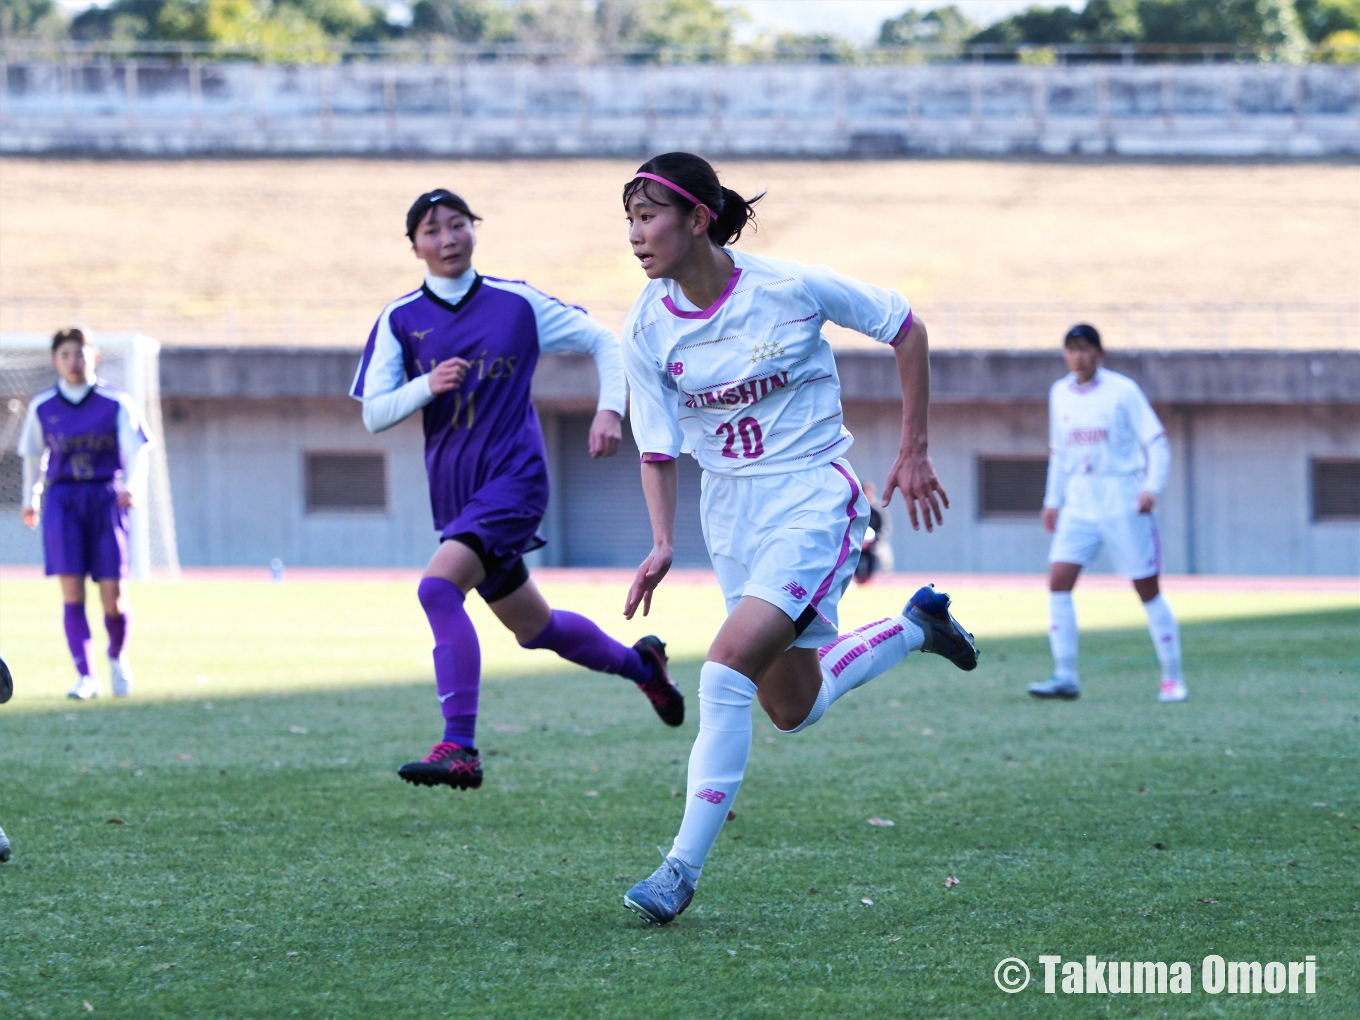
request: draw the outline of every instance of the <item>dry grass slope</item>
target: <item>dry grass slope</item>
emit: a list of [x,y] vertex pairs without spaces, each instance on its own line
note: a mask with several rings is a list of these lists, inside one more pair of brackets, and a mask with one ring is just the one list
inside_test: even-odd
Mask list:
[[[73,315],[103,330],[142,327],[169,342],[360,344],[381,307],[420,280],[402,233],[402,216],[413,195],[436,185],[453,187],[483,215],[478,266],[491,275],[528,279],[548,292],[586,306],[611,326],[619,327],[642,281],[626,243],[619,193],[634,164],[620,161],[37,161],[0,161],[0,327],[47,330]],[[1360,256],[1360,172],[1348,164],[1180,165],[966,161],[916,162],[737,162],[720,168],[731,183],[749,194],[767,188],[759,232],[740,242],[751,251],[832,265],[843,272],[904,291],[924,315],[950,305],[991,303],[995,323],[1007,324],[1006,308],[1029,308],[1023,330],[936,323],[935,342],[942,345],[1047,344],[1069,316],[1116,304],[1357,302]],[[1128,320],[1116,340],[1127,347],[1175,343],[1184,330]],[[1276,344],[1276,329],[1241,321],[1222,334],[1225,343]]]

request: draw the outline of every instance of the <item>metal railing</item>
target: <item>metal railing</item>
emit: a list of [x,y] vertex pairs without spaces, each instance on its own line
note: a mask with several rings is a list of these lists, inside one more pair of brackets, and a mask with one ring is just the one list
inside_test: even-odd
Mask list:
[[[1360,303],[1148,303],[1014,302],[979,303],[923,302],[918,310],[929,325],[933,346],[945,348],[1030,349],[1054,345],[1071,325],[1081,320],[1097,325],[1112,349],[1327,349],[1360,350]],[[344,304],[317,302],[278,303],[233,301],[174,304],[163,302],[132,303],[98,300],[80,301],[64,296],[0,297],[0,331],[46,333],[67,325],[79,325],[96,332],[137,331],[171,345],[236,346],[361,346],[381,306],[381,302]],[[596,300],[591,303],[602,320],[617,328],[626,313],[626,302],[614,305]],[[837,346],[852,348],[872,342],[850,331],[828,326],[827,334]]]
[[183,62],[230,59],[302,64],[369,61],[424,63],[507,62],[599,64],[690,63],[717,64],[797,63],[898,64],[941,62],[1073,64],[1100,63],[1138,64],[1161,63],[1360,62],[1360,48],[1306,47],[1280,50],[1231,44],[1170,44],[1090,43],[1043,46],[988,44],[958,45],[920,43],[904,46],[830,46],[793,43],[733,45],[723,48],[661,47],[531,44],[466,44],[447,37],[427,37],[382,43],[310,42],[291,49],[256,44],[133,40],[82,41],[0,38],[0,58],[8,61],[51,60],[79,63],[135,59]]

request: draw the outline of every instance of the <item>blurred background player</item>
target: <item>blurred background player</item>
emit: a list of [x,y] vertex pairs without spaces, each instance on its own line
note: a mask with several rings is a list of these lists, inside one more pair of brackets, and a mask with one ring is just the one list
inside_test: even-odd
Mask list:
[[888,540],[890,524],[873,484],[866,481],[861,484],[869,509],[869,522],[863,538],[860,557],[855,570],[854,578],[857,584],[866,584],[877,574],[892,571],[894,561],[891,546]]
[[[9,701],[13,692],[13,684],[11,672],[4,660],[0,657],[0,704]],[[11,845],[2,828],[0,828],[0,863],[8,862],[11,855]]]
[[91,663],[91,633],[85,610],[85,576],[98,584],[109,644],[107,649],[112,693],[119,698],[130,695],[133,678],[124,653],[129,627],[129,614],[121,584],[128,565],[128,513],[147,467],[142,452],[148,441],[130,397],[95,380],[98,353],[78,328],[58,331],[52,340],[52,360],[59,377],[56,386],[35,396],[28,406],[17,447],[23,463],[22,514],[25,525],[35,529],[41,517],[46,575],[58,575],[63,596],[65,633],[79,679],[68,696],[82,700],[98,696],[99,684]]
[[820,330],[828,319],[894,347],[904,403],[901,448],[884,490],[884,503],[900,488],[915,528],[920,514],[931,531],[949,502],[927,453],[929,369],[926,331],[903,296],[841,276],[823,266],[811,267],[730,250],[753,214],[751,202],[721,185],[712,167],[697,155],[668,153],[645,162],[623,191],[632,249],[649,279],[624,325],[624,358],[632,394],[630,423],[642,457],[642,481],[654,534],[654,548],[639,568],[626,600],[625,615],[650,608],[652,594],[671,566],[677,495],[676,456],[692,450],[704,471],[700,510],[705,540],[729,613],[701,668],[699,733],[690,756],[684,819],[663,865],[627,892],[623,903],[652,924],[667,924],[688,906],[706,859],[740,788],[752,742],[751,703],[757,697],[778,730],[792,734],[813,726],[835,700],[879,675],[916,649],[942,654],[964,670],[976,668],[977,652],[970,635],[950,616],[948,596],[921,588],[900,613],[837,636],[837,604],[855,572],[870,508],[845,454],[854,440],[844,425],[833,349]]
[[476,788],[482,783],[482,766],[474,743],[480,680],[480,643],[463,601],[473,587],[524,648],[545,648],[590,669],[624,676],[637,684],[666,724],[679,727],[684,718],[684,699],[667,674],[664,642],[648,635],[629,648],[605,634],[589,618],[550,608],[530,577],[522,555],[545,544],[538,532],[550,492],[543,434],[529,394],[539,353],[569,350],[591,354],[600,378],[600,397],[588,441],[593,458],[617,453],[627,393],[617,337],[580,309],[547,296],[524,283],[481,276],[472,267],[477,218],[460,196],[441,188],[418,197],[407,213],[406,234],[427,269],[423,286],[388,305],[372,330],[350,393],[363,402],[363,424],[373,433],[388,429],[418,410],[423,411],[426,462],[434,524],[442,539],[417,590],[436,640],[433,654],[438,695],[445,721],[444,735],[424,760],[403,765],[398,774],[412,784]]
[[1080,572],[1105,547],[1117,572],[1129,578],[1143,603],[1162,675],[1159,701],[1182,702],[1189,694],[1182,674],[1179,626],[1159,587],[1161,552],[1154,509],[1167,480],[1171,452],[1164,428],[1140,387],[1130,378],[1103,368],[1104,350],[1096,328],[1081,323],[1066,333],[1063,352],[1070,373],[1052,385],[1049,398],[1051,448],[1042,522],[1054,536],[1050,553],[1050,640],[1056,670],[1050,680],[1030,685],[1029,692],[1038,698],[1079,698],[1078,633],[1072,592]]

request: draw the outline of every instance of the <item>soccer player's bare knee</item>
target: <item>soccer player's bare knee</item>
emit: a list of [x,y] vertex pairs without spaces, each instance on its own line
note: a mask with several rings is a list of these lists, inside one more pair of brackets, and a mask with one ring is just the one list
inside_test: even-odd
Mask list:
[[815,650],[795,648],[787,651],[767,670],[758,683],[757,698],[772,723],[781,731],[795,730],[806,720],[814,708],[823,681]]
[[59,580],[64,604],[77,605],[83,605],[85,601],[85,580],[83,576],[69,575],[60,575]]
[[1157,598],[1160,593],[1158,574],[1150,577],[1133,580],[1133,585],[1142,602],[1147,603]]
[[489,604],[490,608],[497,617],[513,634],[520,645],[529,645],[542,634],[552,618],[552,609],[531,580],[508,595]]
[[110,579],[98,581],[101,602],[105,615],[111,616],[124,612],[122,583],[117,579]]
[[1059,592],[1073,591],[1081,570],[1081,565],[1077,564],[1061,562],[1055,562],[1050,565],[1049,586],[1050,591]]
[[466,594],[485,579],[486,571],[481,559],[473,549],[456,540],[443,541],[431,558],[423,576],[442,579],[454,584]]

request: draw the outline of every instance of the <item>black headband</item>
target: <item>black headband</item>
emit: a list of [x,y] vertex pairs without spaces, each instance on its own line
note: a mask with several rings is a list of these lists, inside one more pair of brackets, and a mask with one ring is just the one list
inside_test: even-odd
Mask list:
[[1098,331],[1091,325],[1083,323],[1074,326],[1066,333],[1064,340],[1065,344],[1078,340],[1083,340],[1090,343],[1098,349],[1103,350],[1102,342]]
[[408,211],[406,218],[406,232],[408,239],[413,241],[415,232],[429,210],[437,205],[445,205],[462,213],[470,220],[475,222],[481,219],[472,212],[465,201],[458,195],[446,189],[435,189],[418,197]]

